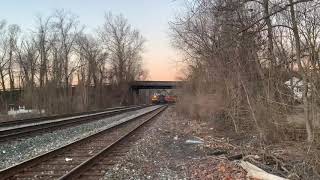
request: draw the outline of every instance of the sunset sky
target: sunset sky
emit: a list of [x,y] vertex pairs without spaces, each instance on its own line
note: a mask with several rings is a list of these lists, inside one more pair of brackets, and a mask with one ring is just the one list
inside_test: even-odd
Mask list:
[[8,0],[1,2],[0,11],[0,20],[5,19],[10,24],[16,24],[20,25],[23,31],[30,31],[35,25],[35,16],[40,15],[48,16],[56,9],[60,9],[62,8],[75,14],[79,17],[80,23],[86,26],[86,31],[90,32],[94,32],[97,28],[103,24],[105,12],[111,12],[114,14],[123,14],[135,28],[139,29],[147,41],[145,45],[145,51],[143,56],[146,68],[149,72],[149,80],[174,80],[178,74],[177,75],[178,66],[176,63],[178,59],[178,54],[170,44],[169,29],[168,22],[174,19],[174,16],[183,5],[183,1],[177,0]]

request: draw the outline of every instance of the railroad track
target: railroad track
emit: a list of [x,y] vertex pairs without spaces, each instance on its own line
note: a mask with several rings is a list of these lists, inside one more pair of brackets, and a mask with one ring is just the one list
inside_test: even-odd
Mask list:
[[93,165],[98,164],[103,157],[105,165],[116,163],[114,161],[106,162],[106,155],[112,151],[114,157],[117,144],[122,147],[125,139],[130,137],[133,133],[147,122],[155,117],[163,111],[167,106],[157,106],[153,109],[130,117],[124,118],[112,126],[97,133],[57,149],[31,159],[16,165],[0,171],[0,178],[5,179],[74,179],[83,178],[87,179],[91,177],[96,180],[97,176],[88,176],[88,171],[94,171],[95,175],[97,170]]
[[111,110],[124,109],[122,108],[135,107],[133,106],[119,106],[121,107],[106,108],[108,109],[90,111],[88,112],[84,112],[72,113],[55,115],[47,116],[43,116],[39,117],[22,119],[6,121],[0,122],[0,129],[11,127],[15,126],[28,124],[37,123],[45,121],[71,117],[84,115],[97,113]]
[[[53,130],[59,129],[90,122],[95,121],[102,118],[109,117],[114,115],[147,107],[147,104],[142,106],[136,106],[120,107],[104,111],[85,113],[70,117],[65,117],[56,119],[52,118],[57,116],[50,117],[47,119],[42,119],[42,121],[37,118],[33,120],[27,120],[30,122],[23,124],[16,124],[12,127],[0,127],[0,142],[8,141],[19,138],[24,137],[37,135],[46,132],[55,131]],[[6,123],[5,126],[9,126]],[[17,121],[22,121],[21,119]]]

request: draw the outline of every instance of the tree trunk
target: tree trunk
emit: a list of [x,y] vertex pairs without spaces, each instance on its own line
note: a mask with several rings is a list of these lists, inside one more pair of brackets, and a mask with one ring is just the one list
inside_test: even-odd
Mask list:
[[2,89],[5,93],[6,89],[5,82],[3,71],[1,68],[0,72],[1,80]]
[[[294,5],[292,5],[291,7],[290,5],[290,10],[292,25],[293,32],[295,40],[295,46],[296,56],[300,74],[302,75],[303,88],[303,92],[302,97],[303,95],[303,101],[306,127],[307,135],[307,140],[308,142],[312,142],[314,138],[313,135],[313,130],[312,123],[310,119],[309,112],[309,103],[307,95],[308,93],[308,76],[307,72],[304,71],[301,60],[301,54],[300,39],[297,22],[295,15]],[[290,4],[294,3],[293,2],[293,0],[289,0]]]

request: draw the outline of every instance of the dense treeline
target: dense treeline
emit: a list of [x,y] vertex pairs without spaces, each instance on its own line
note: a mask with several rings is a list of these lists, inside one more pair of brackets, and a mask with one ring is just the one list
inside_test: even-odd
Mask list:
[[[216,111],[214,116],[221,115],[227,119],[233,127],[235,132],[250,131],[256,130],[263,141],[279,140],[284,127],[288,127],[287,116],[297,112],[300,107],[304,114],[304,121],[308,142],[313,142],[315,138],[314,124],[319,123],[319,99],[320,71],[319,67],[320,59],[320,5],[319,1],[303,0],[257,0],[253,1],[241,0],[195,0],[187,2],[186,11],[170,23],[174,45],[184,52],[186,61],[189,70],[187,74],[188,86],[184,91],[185,96],[181,97],[181,105],[185,101],[195,102],[194,108],[210,112]],[[198,100],[188,100],[189,96]],[[299,82],[295,82],[293,77],[297,78]],[[290,81],[289,86],[284,83]]]
[[[56,10],[53,14],[47,17],[35,17],[35,26],[32,30],[24,31],[17,25],[13,24],[9,24],[4,20],[0,21],[0,85],[3,92],[9,91],[18,88],[23,90],[22,98],[20,103],[30,108],[45,109],[47,113],[58,113],[87,110],[90,108],[101,108],[110,105],[111,99],[107,99],[108,94],[105,92],[112,92],[112,89],[117,89],[114,94],[109,94],[110,98],[111,96],[118,97],[117,101],[124,102],[128,82],[141,78],[145,78],[146,74],[142,67],[142,63],[141,54],[143,50],[144,39],[138,30],[132,27],[122,15],[115,16],[110,13],[105,15],[105,22],[93,33],[86,33],[86,29],[80,23],[77,16],[64,10]],[[2,97],[1,101],[2,109],[7,108],[6,100]],[[76,85],[76,91],[71,87]]]

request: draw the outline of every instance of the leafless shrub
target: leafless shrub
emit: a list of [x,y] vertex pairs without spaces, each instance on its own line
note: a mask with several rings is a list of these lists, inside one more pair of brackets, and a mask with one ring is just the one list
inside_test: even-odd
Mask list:
[[[287,125],[287,114],[294,108],[293,91],[284,86],[284,82],[297,75],[303,82],[301,98],[305,114],[305,121],[309,143],[314,140],[313,133],[314,129],[310,115],[313,100],[318,92],[307,84],[311,82],[315,83],[319,81],[310,74],[318,74],[318,65],[311,67],[310,63],[315,61],[314,57],[315,51],[309,52],[305,49],[310,49],[312,42],[317,44],[318,40],[311,42],[307,40],[303,43],[300,37],[318,37],[309,30],[316,27],[311,22],[313,18],[307,15],[315,12],[316,4],[299,1],[280,1],[274,2],[269,0],[257,1],[207,0],[197,0],[187,3],[188,11],[177,17],[175,22],[171,22],[173,44],[186,54],[186,62],[189,66],[189,75],[185,78],[191,85],[183,91],[188,91],[180,99],[180,104],[188,104],[193,109],[198,107],[197,103],[189,103],[188,97],[192,97],[194,102],[201,101],[198,95],[207,96],[223,97],[222,102],[217,103],[227,119],[232,121],[235,132],[241,131],[241,125],[246,124],[251,131],[257,131],[263,141],[277,140],[282,127]],[[216,107],[212,104],[206,106],[214,108]],[[308,93],[315,94],[308,97]],[[279,31],[280,35],[274,34]],[[305,57],[310,58],[305,61]],[[204,116],[205,112],[200,115]]]

